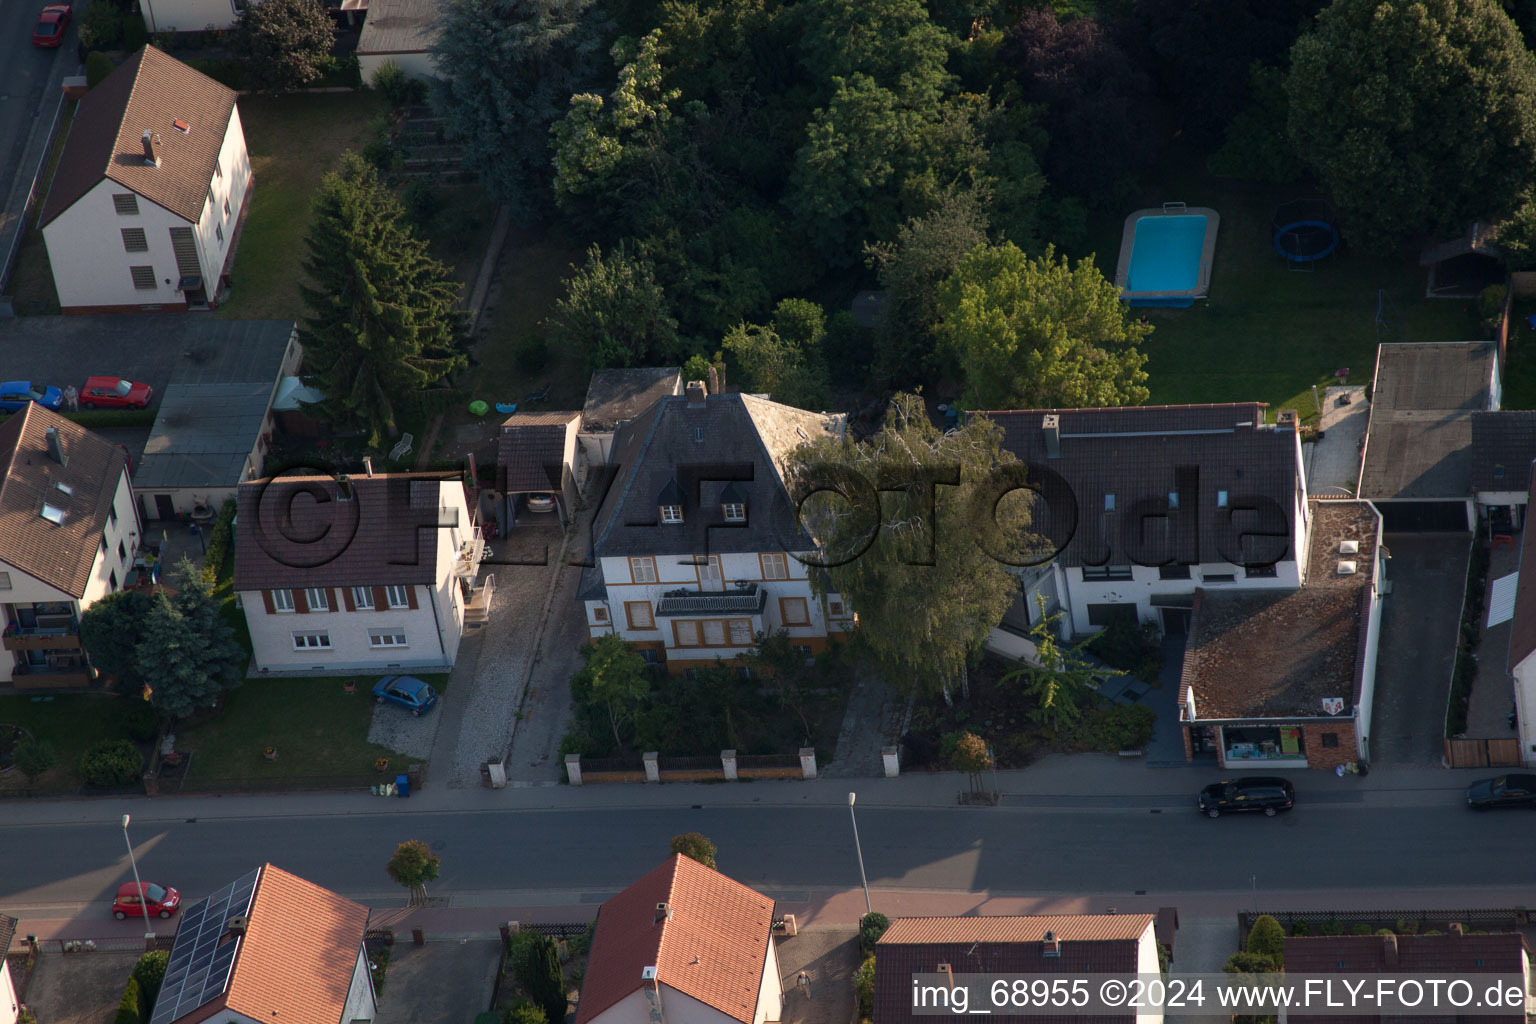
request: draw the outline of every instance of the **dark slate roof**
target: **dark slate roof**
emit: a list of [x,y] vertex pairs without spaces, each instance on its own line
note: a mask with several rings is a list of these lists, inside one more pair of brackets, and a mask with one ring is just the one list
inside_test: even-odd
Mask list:
[[612,431],[620,424],[638,416],[660,398],[682,394],[681,367],[645,368],[620,368],[599,370],[592,374],[582,413],[584,431],[598,433]]
[[[1288,540],[1244,542],[1237,538],[1262,524],[1262,530],[1289,537],[1294,531],[1285,517],[1273,512],[1260,519],[1235,513],[1254,497],[1268,499],[1287,512],[1295,507],[1298,482],[1298,441],[1294,431],[1265,427],[1265,406],[1261,403],[983,412],[1004,429],[1003,445],[1025,464],[1027,478],[1040,484],[1047,500],[1045,509],[1037,506],[1035,529],[1061,550],[1058,561],[1066,567],[1130,561],[1120,537],[1135,512],[1167,516],[1169,552],[1146,552],[1148,565],[1172,556],[1189,563],[1231,561],[1233,551],[1241,551],[1245,562],[1272,562],[1297,558]],[[1060,457],[1048,458],[1042,421],[1048,413],[1059,417]],[[1228,509],[1218,508],[1218,491],[1228,491]],[[1106,511],[1106,495],[1115,495],[1114,512]],[[1179,509],[1170,508],[1169,494],[1179,495]]]
[[[0,428],[0,556],[10,567],[79,599],[87,588],[114,497],[126,463],[123,450],[106,439],[32,402],[21,411],[8,417]],[[56,427],[66,459],[62,466],[48,453],[47,429]],[[44,503],[63,512],[62,523],[42,518]]]
[[[1536,542],[1531,541],[1533,530],[1528,528],[1523,532],[1521,558],[1515,606],[1511,626],[1507,666],[1511,672],[1536,650]],[[1532,507],[1529,503],[1532,494],[1528,499],[1527,509]]]
[[592,565],[583,568],[578,581],[578,601],[600,601],[606,599],[606,589],[600,566]]
[[1490,342],[1386,344],[1379,346],[1370,417],[1357,496],[1368,500],[1465,499],[1472,497],[1472,415],[1488,409],[1495,350]]
[[[684,396],[666,396],[616,431],[610,461],[617,469],[594,522],[595,556],[650,555],[813,550],[816,543],[800,528],[782,478],[783,461],[793,449],[812,440],[843,437],[845,416],[808,412],[749,395],[731,394],[708,397],[703,403],[691,405]],[[747,523],[724,523],[721,496],[732,480],[747,492]],[[683,524],[660,524],[658,497],[674,479],[682,493]]]
[[1532,461],[1536,459],[1536,411],[1483,411],[1472,414],[1472,484],[1475,492],[1525,492],[1529,489]]
[[506,490],[510,493],[559,491],[562,486],[565,464],[567,427],[581,415],[573,410],[514,414],[503,423],[500,434],[498,454],[499,465],[506,471]]
[[351,477],[353,499],[338,500],[338,481],[328,476],[289,477],[243,483],[238,490],[238,526],[236,533],[234,589],[242,591],[329,586],[381,586],[437,583],[439,575],[436,562],[440,482],[460,480],[455,474],[427,473]]
[[760,613],[766,605],[767,591],[752,583],[747,586],[720,592],[710,592],[682,589],[666,592],[658,603],[656,613],[659,618],[689,614],[742,613]]
[[1475,221],[1460,238],[1427,247],[1421,251],[1419,262],[1421,266],[1428,266],[1471,253],[1498,259],[1502,252],[1497,243],[1498,226]]
[[[934,1016],[913,1013],[911,991],[913,974],[934,974],[939,964],[948,963],[956,974],[1034,975],[1131,974],[1138,970],[1138,937],[1154,923],[1149,914],[1065,915],[1038,917],[973,917],[926,919],[897,919],[875,947],[876,965],[873,1013],[874,1024],[933,1024]],[[993,1020],[1038,1024],[1133,1022],[1135,1013],[1103,1016],[991,1015]],[[1044,956],[1043,937],[1048,930],[1059,939],[1059,956]]]

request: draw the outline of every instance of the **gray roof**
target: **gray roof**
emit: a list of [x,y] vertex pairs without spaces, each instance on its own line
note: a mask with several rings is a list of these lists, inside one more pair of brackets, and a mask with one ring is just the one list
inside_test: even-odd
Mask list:
[[657,604],[656,616],[665,617],[692,614],[759,613],[764,609],[768,592],[753,582],[746,586],[727,591],[711,592],[683,589],[666,592]]
[[1385,344],[1379,346],[1370,417],[1357,496],[1368,500],[1465,499],[1472,496],[1472,414],[1487,410],[1491,400],[1489,390],[1497,351],[1490,342]]
[[1421,266],[1428,266],[1464,255],[1473,254],[1496,258],[1501,257],[1501,251],[1496,242],[1497,226],[1475,221],[1464,235],[1456,239],[1428,247],[1421,251],[1419,262]]
[[[783,481],[785,458],[798,446],[821,438],[842,438],[847,418],[841,414],[812,413],[749,395],[710,395],[703,403],[691,404],[683,396],[664,397],[616,432],[610,460],[616,472],[594,523],[594,550],[597,557],[636,554],[680,554],[814,550],[815,542],[800,528]],[[747,523],[724,524],[720,498],[724,489],[733,480],[747,492]],[[683,523],[662,525],[659,521],[658,494],[674,481],[683,493]]]
[[0,961],[2,961],[8,952],[19,920],[4,914],[0,914]]
[[207,321],[203,329],[188,334],[187,346],[164,391],[156,420],[142,458],[131,476],[137,490],[174,488],[233,487],[243,481],[245,464],[256,444],[280,381],[280,373],[295,330],[292,321]]
[[356,51],[359,55],[380,54],[419,53],[427,52],[434,43],[440,20],[438,0],[370,0],[367,14],[360,32]]
[[[1238,404],[979,412],[1004,428],[1003,446],[1026,465],[1026,478],[1039,484],[1047,500],[1032,528],[1061,550],[1056,560],[1067,567],[1131,561],[1120,533],[1139,514],[1167,516],[1169,551],[1143,551],[1149,565],[1173,556],[1186,563],[1230,561],[1239,552],[1245,562],[1261,563],[1296,558],[1287,540],[1247,545],[1236,538],[1259,524],[1245,524],[1232,513],[1254,497],[1268,498],[1289,512],[1296,505],[1298,443],[1294,431],[1265,427],[1265,406],[1259,403]],[[1060,457],[1048,457],[1043,427],[1046,414],[1059,416]],[[1260,532],[1291,536],[1290,522],[1265,518]],[[1218,491],[1228,491],[1228,509],[1218,507]],[[1172,508],[1169,495],[1177,493],[1179,508]],[[1112,494],[1114,510],[1105,509]]]
[[594,433],[604,433],[639,415],[660,398],[682,394],[681,367],[652,367],[648,368],[623,368],[598,370],[592,374],[582,413],[582,430]]
[[600,567],[594,564],[583,568],[578,581],[578,601],[601,601],[606,599],[606,588]]
[[1485,411],[1472,414],[1473,489],[1477,492],[1528,492],[1530,484],[1532,459],[1536,459],[1536,411]]
[[498,464],[506,471],[505,490],[509,493],[538,492],[552,492],[561,490],[565,472],[567,426],[582,415],[575,411],[514,414],[503,423],[500,433],[498,452]]

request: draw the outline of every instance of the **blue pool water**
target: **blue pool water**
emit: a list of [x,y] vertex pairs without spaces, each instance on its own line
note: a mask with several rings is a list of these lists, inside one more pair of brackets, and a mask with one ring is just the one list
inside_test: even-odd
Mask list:
[[1135,223],[1132,249],[1125,290],[1129,293],[1186,291],[1196,288],[1199,283],[1201,260],[1208,219],[1204,214],[1143,217]]

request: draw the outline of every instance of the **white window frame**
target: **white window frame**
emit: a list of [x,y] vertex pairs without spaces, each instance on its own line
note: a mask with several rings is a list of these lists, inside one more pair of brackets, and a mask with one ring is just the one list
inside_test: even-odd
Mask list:
[[310,611],[329,611],[330,607],[326,588],[306,588],[305,592],[307,604]]
[[654,583],[659,582],[655,559],[651,556],[631,556],[629,560],[632,583]]
[[744,503],[725,503],[723,506],[723,517],[726,522],[746,522],[746,508]]
[[332,646],[328,632],[318,632],[316,633],[296,633],[292,635],[294,650],[299,651],[322,650],[330,650]]
[[[759,555],[763,579],[768,581],[777,580],[785,580],[790,579],[787,554],[778,552],[764,552]],[[769,575],[770,561],[777,560],[776,568],[783,574],[777,575]]]
[[371,587],[361,586],[355,586],[351,588],[354,608],[361,611],[374,609],[373,592]]
[[274,609],[278,613],[292,613],[296,611],[292,591],[287,589],[275,589],[270,592]]
[[386,629],[386,630],[369,630],[369,640],[371,649],[380,649],[408,647],[409,645],[406,633],[402,630]]
[[660,506],[661,520],[662,524],[680,524],[684,521],[683,516],[683,511],[681,506],[666,505],[667,506]]
[[387,601],[391,609],[401,609],[409,607],[408,587],[401,585],[387,585],[386,590]]

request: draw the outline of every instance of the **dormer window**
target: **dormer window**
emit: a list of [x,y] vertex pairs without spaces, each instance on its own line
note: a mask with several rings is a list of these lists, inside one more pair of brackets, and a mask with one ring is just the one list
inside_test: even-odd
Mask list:
[[1114,511],[1116,506],[1116,497],[1114,493],[1106,493],[1104,496],[1104,507],[1105,511]]
[[720,499],[723,517],[725,521],[738,523],[746,521],[746,492],[737,482],[730,482],[723,488]]
[[683,511],[681,506],[673,505],[660,505],[661,521],[666,524],[679,524],[683,522]]
[[665,524],[681,524],[683,520],[683,493],[675,478],[668,480],[657,496],[657,504],[660,510],[661,522]]
[[722,506],[724,519],[728,522],[744,522],[746,519],[746,510],[744,504],[734,503],[727,503]]

